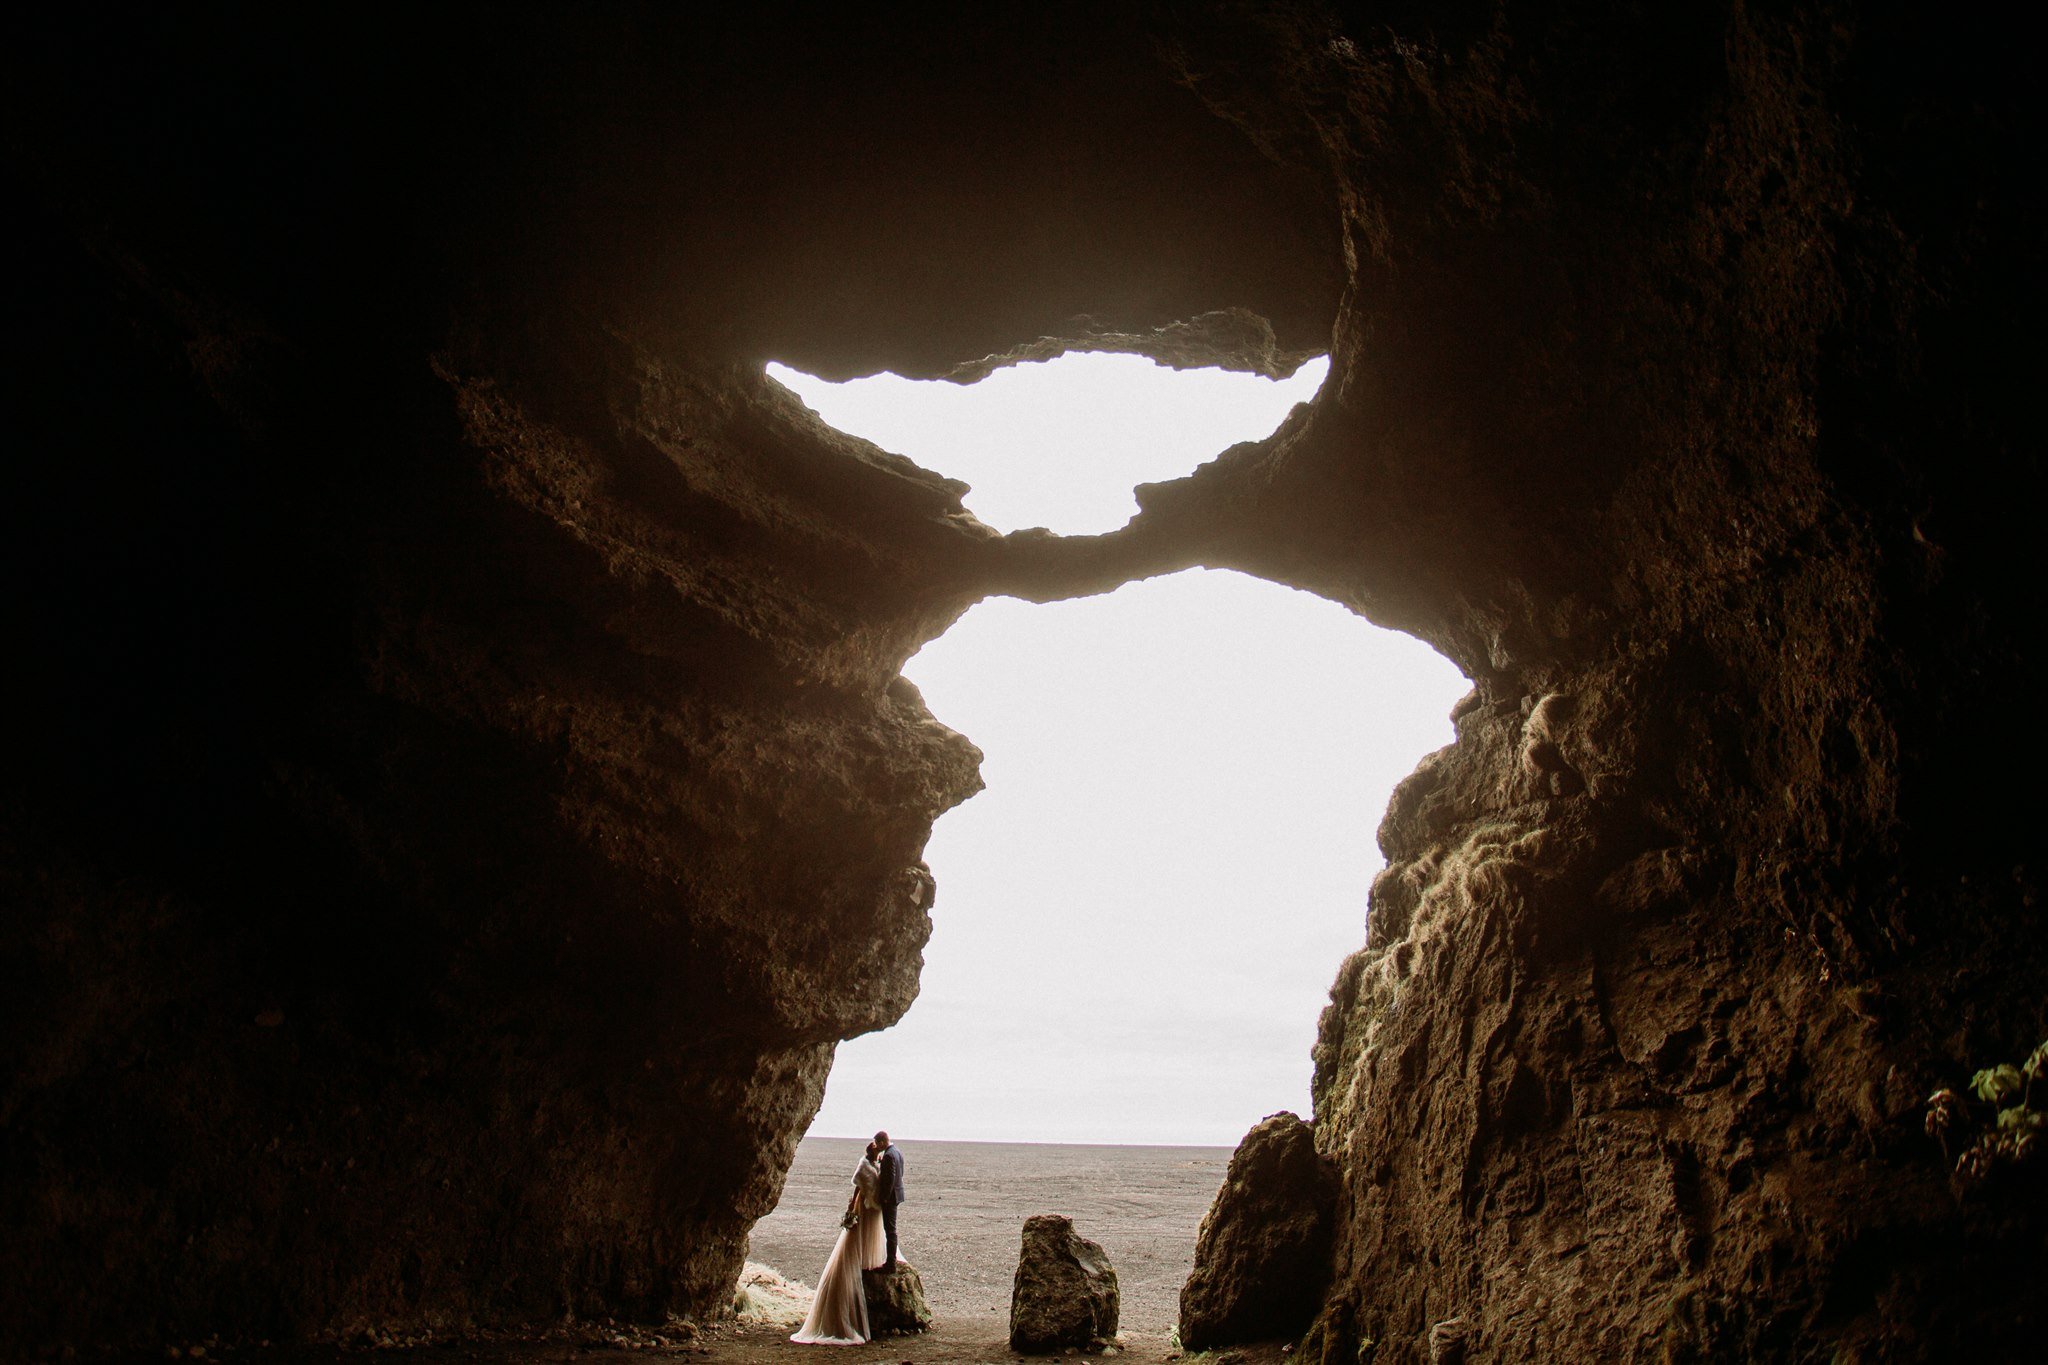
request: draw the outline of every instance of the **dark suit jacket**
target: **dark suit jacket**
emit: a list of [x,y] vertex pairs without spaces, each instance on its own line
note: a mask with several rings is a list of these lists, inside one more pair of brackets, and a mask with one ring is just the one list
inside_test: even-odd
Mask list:
[[899,1146],[893,1143],[882,1155],[880,1161],[880,1176],[877,1193],[881,1205],[893,1207],[905,1201],[905,1159]]

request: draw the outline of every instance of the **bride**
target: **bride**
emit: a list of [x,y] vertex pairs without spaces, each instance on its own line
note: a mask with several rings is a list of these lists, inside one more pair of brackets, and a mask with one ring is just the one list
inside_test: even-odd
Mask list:
[[880,1173],[875,1145],[869,1142],[864,1157],[853,1176],[854,1191],[839,1236],[818,1281],[813,1304],[799,1331],[790,1340],[801,1344],[864,1345],[871,1336],[861,1271],[882,1267],[888,1255],[878,1195]]

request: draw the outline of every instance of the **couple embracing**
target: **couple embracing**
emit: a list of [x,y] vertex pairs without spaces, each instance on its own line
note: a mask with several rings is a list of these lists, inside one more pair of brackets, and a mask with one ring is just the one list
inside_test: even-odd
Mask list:
[[904,1200],[905,1161],[901,1150],[892,1144],[886,1131],[876,1133],[853,1177],[854,1191],[841,1225],[842,1230],[820,1276],[811,1310],[792,1341],[801,1344],[857,1345],[867,1343],[871,1334],[862,1278],[863,1269],[893,1272],[898,1262],[897,1208]]

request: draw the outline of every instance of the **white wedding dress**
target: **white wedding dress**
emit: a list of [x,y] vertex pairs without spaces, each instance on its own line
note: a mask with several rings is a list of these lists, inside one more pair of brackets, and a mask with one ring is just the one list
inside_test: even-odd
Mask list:
[[858,1345],[867,1343],[871,1335],[861,1271],[881,1267],[887,1258],[886,1238],[878,1199],[879,1168],[874,1161],[863,1159],[853,1178],[858,1215],[855,1226],[841,1231],[819,1279],[813,1304],[799,1331],[790,1338],[797,1344]]

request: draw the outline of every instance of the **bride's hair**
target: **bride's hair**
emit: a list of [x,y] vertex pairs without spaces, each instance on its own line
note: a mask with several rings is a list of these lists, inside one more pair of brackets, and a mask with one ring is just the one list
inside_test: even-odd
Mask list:
[[867,1158],[871,1160],[875,1158],[877,1154],[876,1144],[871,1141],[866,1146],[865,1153]]

